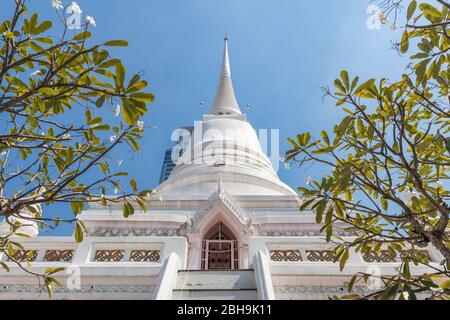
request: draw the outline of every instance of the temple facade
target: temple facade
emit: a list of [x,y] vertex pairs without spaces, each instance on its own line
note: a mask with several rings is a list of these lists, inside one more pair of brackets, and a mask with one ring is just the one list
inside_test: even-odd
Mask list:
[[[76,243],[72,237],[35,237],[19,240],[25,245],[24,250],[16,251],[16,258],[30,267],[33,272],[42,272],[49,267],[64,267],[57,277],[64,286],[55,288],[54,299],[321,299],[346,293],[345,283],[355,272],[366,272],[374,274],[393,274],[400,262],[386,251],[378,255],[364,256],[359,253],[352,253],[343,272],[333,261],[333,252],[321,233],[312,211],[299,211],[302,200],[295,191],[279,179],[269,159],[262,149],[256,132],[238,105],[232,84],[227,39],[225,39],[221,72],[215,99],[209,111],[189,129],[179,129],[182,150],[171,153],[177,166],[149,197],[147,213],[136,210],[134,216],[123,218],[121,203],[104,206],[94,204],[80,215],[89,232],[82,243]],[[10,272],[0,271],[0,299],[48,299],[43,284],[35,277],[0,255],[0,259],[10,267]],[[442,260],[440,254],[431,248],[423,248],[435,264]],[[355,287],[356,293],[367,293],[377,289],[375,284]],[[354,236],[344,231],[343,225],[339,232],[344,242]],[[425,272],[419,266],[411,272]]]

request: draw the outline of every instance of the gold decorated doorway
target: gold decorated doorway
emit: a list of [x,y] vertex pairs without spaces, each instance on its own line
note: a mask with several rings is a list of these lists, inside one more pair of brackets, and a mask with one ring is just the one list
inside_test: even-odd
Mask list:
[[236,238],[229,228],[221,222],[219,222],[210,229],[205,235],[202,242],[202,259],[201,267],[205,270],[221,270],[238,269],[238,247]]

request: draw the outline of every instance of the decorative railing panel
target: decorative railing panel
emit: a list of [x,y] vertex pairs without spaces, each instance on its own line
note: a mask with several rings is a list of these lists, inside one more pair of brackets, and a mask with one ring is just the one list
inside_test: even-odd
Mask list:
[[307,255],[307,259],[308,261],[317,262],[333,262],[335,255],[334,251],[332,250],[306,250]]
[[366,262],[395,262],[395,256],[394,256],[387,250],[382,250],[378,253],[373,253],[363,254],[363,260]]
[[74,250],[47,250],[44,257],[44,261],[53,262],[71,262],[73,258],[74,252]]
[[114,250],[97,250],[95,254],[94,261],[99,262],[119,262],[123,260],[124,256],[124,250],[117,250],[112,249]]
[[431,260],[430,256],[427,250],[402,250],[399,257],[397,257],[392,254],[387,250],[382,250],[378,253],[363,254],[363,258],[365,262],[395,262],[399,261],[404,258],[408,257],[412,259],[418,258],[425,257]]
[[160,260],[160,251],[158,250],[132,250],[131,253],[130,257],[130,261],[137,262],[159,262]]
[[291,250],[271,250],[270,253],[270,259],[273,261],[290,261],[288,262],[302,261],[301,255],[299,250],[295,250],[289,249]]
[[38,250],[15,250],[13,255],[12,255],[10,260],[13,260],[19,262],[34,262],[36,259],[38,254]]

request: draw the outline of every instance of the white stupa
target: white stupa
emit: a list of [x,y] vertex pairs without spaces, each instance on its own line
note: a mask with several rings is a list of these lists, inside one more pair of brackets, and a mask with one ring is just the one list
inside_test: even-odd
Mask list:
[[[182,155],[168,179],[157,187],[147,203],[148,213],[136,210],[134,216],[123,218],[121,203],[105,207],[95,204],[80,216],[90,233],[81,244],[74,243],[73,237],[38,237],[20,240],[26,245],[24,249],[17,252],[16,258],[31,265],[33,271],[39,272],[48,267],[66,267],[59,277],[64,286],[56,288],[55,299],[326,299],[330,296],[345,294],[344,284],[356,272],[371,272],[375,274],[394,273],[399,259],[386,253],[370,256],[352,253],[345,269],[341,272],[333,260],[333,254],[320,231],[312,211],[298,211],[302,200],[289,186],[280,181],[269,159],[262,149],[255,131],[240,109],[233,89],[228,52],[228,39],[225,39],[222,66],[216,96],[210,111],[195,123]],[[36,277],[26,273],[0,253],[0,258],[10,266],[10,272],[0,271],[0,299],[26,298],[47,299]],[[438,263],[442,258],[436,250],[425,248],[432,260]],[[377,287],[356,286],[356,292],[367,293]],[[338,230],[344,241],[352,235]]]

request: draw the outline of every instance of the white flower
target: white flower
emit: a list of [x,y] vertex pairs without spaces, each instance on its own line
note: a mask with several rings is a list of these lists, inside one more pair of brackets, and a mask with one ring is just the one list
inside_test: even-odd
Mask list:
[[36,70],[30,74],[32,75],[30,76],[37,76],[42,74],[42,71],[40,70]]
[[404,300],[409,300],[409,292],[405,291],[402,292],[404,298],[406,299]]
[[410,206],[412,203],[412,198],[417,196],[419,195],[415,192],[413,190],[412,192],[410,187],[406,187],[403,193],[403,201],[404,201],[406,205]]
[[111,141],[109,142],[113,142],[112,143],[116,141],[117,137],[116,135],[111,135],[113,136],[110,136],[109,140]]
[[91,25],[94,27],[96,27],[96,24],[94,18],[90,16],[86,16],[86,21]]
[[117,194],[119,190],[118,190],[117,186],[114,190],[114,194]]
[[116,117],[120,114],[121,110],[121,106],[119,105],[117,105],[114,111],[114,116]]
[[310,185],[312,181],[312,178],[311,177],[307,177],[305,180],[305,183],[308,185]]
[[137,126],[140,131],[142,131],[144,127],[144,122],[142,121],[137,121]]
[[77,15],[77,14],[81,14],[82,12],[81,8],[80,8],[76,2],[72,2],[70,6],[67,9],[67,13],[71,13]]
[[62,2],[59,0],[52,0],[52,7],[56,9],[57,10],[59,10],[63,8]]
[[66,140],[67,140],[71,138],[70,134],[65,134],[61,137]]
[[284,168],[287,170],[291,169],[290,168],[290,166],[288,162],[285,162],[284,164]]

